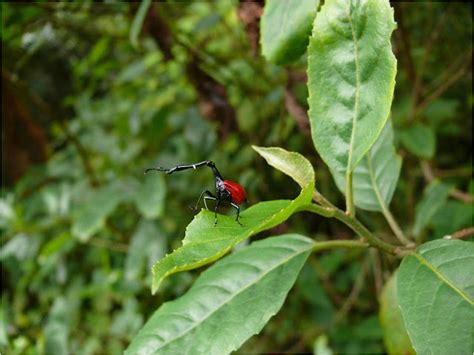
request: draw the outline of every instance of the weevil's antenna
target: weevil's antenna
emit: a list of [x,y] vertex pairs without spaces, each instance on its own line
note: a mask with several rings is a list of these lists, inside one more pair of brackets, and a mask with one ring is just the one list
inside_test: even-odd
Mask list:
[[216,179],[220,179],[221,180],[223,179],[216,167],[214,162],[213,162],[209,160],[205,160],[207,161],[202,161],[198,163],[193,164],[179,165],[172,168],[165,168],[161,167],[149,168],[145,170],[145,173],[148,173],[150,171],[161,171],[166,173],[167,174],[171,174],[177,171],[180,171],[190,169],[195,169],[202,166],[208,166],[212,171]]
[[153,168],[148,168],[143,172],[146,174],[151,171],[163,171],[167,172],[165,171],[169,170],[161,167],[157,167]]

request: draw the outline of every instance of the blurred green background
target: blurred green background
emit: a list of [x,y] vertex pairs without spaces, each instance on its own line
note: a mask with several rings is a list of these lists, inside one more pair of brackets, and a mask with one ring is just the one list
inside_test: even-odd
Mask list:
[[[270,64],[260,56],[258,23],[262,10],[262,3],[230,1],[152,3],[139,26],[133,27],[140,3],[54,3],[2,3],[2,194],[0,205],[2,298],[0,312],[0,345],[3,353],[46,354],[120,354],[156,307],[184,293],[201,270],[177,274],[165,282],[157,296],[150,296],[150,266],[179,244],[194,213],[190,209],[203,189],[213,190],[212,174],[205,169],[168,176],[142,173],[148,167],[214,160],[224,177],[238,182],[246,188],[250,202],[296,197],[299,187],[256,156],[250,145],[280,146],[303,154],[315,165],[318,189],[333,202],[343,207],[343,198],[313,147],[307,118],[306,57],[287,68]],[[432,219],[426,239],[433,239],[472,225],[472,26],[472,3],[392,2],[398,27],[393,36],[393,48],[398,60],[397,83],[392,113],[398,148],[404,158],[401,177],[391,207],[403,228],[411,229],[417,204],[427,183],[436,178],[457,187]],[[259,334],[245,344],[241,352],[312,351],[315,342],[321,350],[326,342],[334,352],[384,352],[378,309],[378,294],[398,262],[375,251],[350,251],[311,256],[282,309]],[[302,213],[259,237],[294,231],[320,240],[352,238],[351,231],[339,223]],[[380,235],[391,234],[381,214],[359,211],[360,220]]]

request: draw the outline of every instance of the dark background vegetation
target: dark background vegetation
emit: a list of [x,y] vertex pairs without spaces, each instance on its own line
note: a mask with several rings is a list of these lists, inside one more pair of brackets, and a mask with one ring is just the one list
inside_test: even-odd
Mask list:
[[[213,188],[210,172],[204,169],[165,177],[159,185],[166,194],[157,200],[164,208],[150,219],[133,202],[138,189],[145,183],[143,168],[196,162],[206,159],[214,160],[225,177],[245,185],[250,202],[295,197],[299,188],[289,179],[270,167],[251,150],[251,145],[278,146],[304,154],[315,166],[318,190],[341,207],[344,203],[327,169],[315,151],[311,141],[307,117],[306,58],[287,68],[269,64],[261,57],[258,40],[262,3],[222,1],[206,2],[153,3],[146,15],[136,47],[128,37],[139,3],[2,3],[2,196],[0,204],[2,298],[0,312],[0,345],[9,353],[65,353],[84,354],[121,352],[156,308],[165,301],[181,296],[201,270],[175,275],[166,282],[156,296],[150,295],[150,266],[179,244],[194,213],[189,209],[204,188]],[[404,159],[400,180],[390,209],[407,232],[414,222],[415,208],[427,183],[436,177],[457,187],[433,221],[426,239],[438,237],[472,225],[472,3],[402,2],[393,4],[398,28],[393,35],[393,48],[399,63],[393,113],[398,149]],[[241,351],[312,351],[314,341],[323,333],[334,352],[384,352],[378,312],[378,293],[399,261],[372,251],[331,252],[317,257],[312,255],[282,309],[259,334],[248,341]],[[339,222],[299,213],[264,236],[293,231],[318,239],[350,239],[354,235]],[[434,157],[424,160],[398,137],[420,122],[436,135]],[[83,211],[102,213],[108,202],[106,191],[115,202],[100,221],[96,232],[85,242],[79,240],[71,229]],[[379,235],[391,235],[382,215],[359,211],[360,219]],[[425,137],[421,134],[414,139],[423,146]]]

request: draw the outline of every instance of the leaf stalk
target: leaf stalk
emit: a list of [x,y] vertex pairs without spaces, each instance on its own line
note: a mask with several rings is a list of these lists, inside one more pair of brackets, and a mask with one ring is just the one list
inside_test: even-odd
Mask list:
[[346,205],[346,215],[354,217],[355,215],[354,203],[353,196],[353,176],[352,172],[348,172],[346,176]]

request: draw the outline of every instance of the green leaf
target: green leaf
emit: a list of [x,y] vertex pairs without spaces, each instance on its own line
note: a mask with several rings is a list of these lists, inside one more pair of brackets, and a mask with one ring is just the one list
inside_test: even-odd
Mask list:
[[372,0],[351,1],[343,0],[327,0],[316,17],[308,51],[308,63],[309,115],[313,141],[319,154],[331,170],[346,175],[352,172],[377,139],[386,123],[390,110],[394,89],[396,69],[396,60],[391,49],[390,38],[396,24],[393,19],[393,11],[388,1]]
[[68,354],[68,345],[69,327],[67,323],[68,315],[67,303],[63,297],[56,298],[50,312],[47,323],[44,329],[45,345],[45,354]]
[[249,246],[221,260],[201,274],[189,291],[179,299],[162,305],[152,316],[134,339],[125,354],[188,354],[226,354],[240,347],[249,337],[259,332],[272,316],[278,312],[309,254],[314,242],[306,237],[293,234],[269,238],[253,243]]
[[161,174],[147,174],[145,180],[134,196],[135,203],[138,209],[145,218],[151,219],[156,218],[161,216],[163,212],[166,192],[166,186],[164,178]]
[[2,304],[0,304],[0,349],[2,349],[6,348],[9,344],[8,333],[7,334],[8,323],[9,325],[8,320],[6,314],[6,308],[7,308],[5,299],[2,299]]
[[307,160],[297,153],[288,152],[280,148],[255,148],[261,151],[272,164],[304,186],[299,196],[294,200],[278,200],[259,203],[243,211],[241,215],[242,226],[236,223],[234,217],[219,215],[217,227],[213,225],[214,213],[206,210],[201,211],[187,227],[182,246],[156,263],[152,269],[153,276],[152,287],[152,293],[156,292],[162,281],[168,276],[174,273],[197,268],[219,259],[238,244],[251,236],[280,224],[291,216],[300,206],[308,204],[311,200],[314,189],[314,171]]
[[397,294],[396,272],[394,273],[384,286],[380,299],[380,308],[379,315],[381,324],[384,331],[384,342],[389,354],[415,354],[405,327],[399,305]]
[[119,185],[115,184],[106,186],[97,189],[91,194],[91,198],[84,202],[83,205],[77,214],[73,217],[72,234],[80,240],[84,242],[86,241],[103,227],[106,219],[115,209],[124,197]]
[[472,274],[474,267],[474,243],[456,240],[437,240],[419,246],[415,253],[404,258],[400,266],[397,279],[398,296],[404,321],[416,352],[420,354],[471,354],[474,348],[474,278]]
[[[390,204],[400,173],[402,161],[401,157],[397,155],[393,143],[393,128],[390,120],[388,120],[386,125],[375,143],[366,155],[356,167],[353,174],[353,183],[354,203],[359,208],[371,211],[381,211],[386,208]],[[341,192],[345,192],[345,171],[331,171],[337,186]]]
[[152,287],[152,293],[156,292],[163,279],[174,273],[194,269],[212,262],[220,258],[238,244],[251,236],[280,224],[291,216],[299,206],[309,203],[312,195],[311,189],[306,189],[294,200],[278,200],[259,203],[249,208],[241,213],[241,220],[244,226],[237,224],[234,217],[219,215],[217,226],[214,226],[214,213],[206,210],[200,212],[187,227],[182,246],[156,263],[152,269],[153,276]]
[[313,348],[313,354],[316,355],[333,355],[334,353],[328,344],[328,339],[327,335],[323,334],[316,338]]
[[449,194],[452,189],[452,186],[442,183],[438,180],[434,180],[429,184],[425,190],[421,201],[417,204],[416,208],[415,221],[413,229],[413,235],[419,235],[425,227],[429,225],[433,216],[442,208],[448,198]]
[[433,158],[435,151],[436,137],[434,132],[432,128],[428,126],[424,125],[420,123],[415,123],[414,125],[408,128],[400,130],[400,140],[404,147],[413,154],[417,156],[422,158],[429,159]]
[[301,188],[305,188],[309,186],[314,186],[315,178],[314,170],[310,162],[305,157],[298,153],[294,152],[290,152],[278,147],[271,147],[267,148],[255,146],[251,147],[266,160],[268,164],[281,171],[295,180],[299,184]]
[[265,58],[270,61],[277,64],[286,64],[296,60],[305,53],[311,31],[313,21],[319,4],[319,0],[267,0],[265,4],[264,11],[261,21],[261,39],[262,53]]
[[129,35],[130,39],[131,42],[134,47],[136,47],[138,43],[138,37],[140,33],[146,13],[151,4],[151,0],[143,0],[141,3],[136,15],[135,16],[132,23]]

